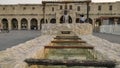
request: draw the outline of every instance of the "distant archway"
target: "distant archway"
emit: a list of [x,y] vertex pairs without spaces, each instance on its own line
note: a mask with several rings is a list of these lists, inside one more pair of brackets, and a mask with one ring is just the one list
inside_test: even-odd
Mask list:
[[18,28],[18,23],[17,19],[13,18],[15,19],[12,19],[11,24],[13,30],[17,30]]
[[85,22],[87,22],[87,21],[91,24],[93,24],[93,20],[90,18],[88,18],[88,21],[86,18]]
[[56,23],[56,19],[54,18],[53,17],[50,21],[50,23],[55,24]]
[[[60,23],[62,23],[60,24],[65,23],[64,15],[60,17]],[[72,23],[72,19],[71,16],[68,16],[68,20],[69,18],[68,23]]]
[[21,21],[21,29],[24,30],[28,29],[28,23],[27,19],[23,18]]
[[114,22],[114,18],[109,18],[109,25],[111,25],[116,24]]
[[48,23],[47,18],[45,23],[44,21],[44,19],[43,17],[40,21],[40,31],[42,28],[42,24],[47,23]]
[[102,19],[99,18],[95,19],[95,21],[93,31],[95,32],[99,32],[100,30],[100,26],[102,25],[101,20]]
[[48,23],[47,18],[45,23],[44,21],[44,18],[42,18],[40,22],[41,24]]
[[101,26],[102,24],[100,19],[96,19],[95,23],[97,26]]
[[8,20],[4,18],[5,19],[2,19],[3,30],[4,29],[8,29]]
[[37,19],[33,19],[35,18],[31,19],[31,30],[37,30],[38,28],[38,24]]

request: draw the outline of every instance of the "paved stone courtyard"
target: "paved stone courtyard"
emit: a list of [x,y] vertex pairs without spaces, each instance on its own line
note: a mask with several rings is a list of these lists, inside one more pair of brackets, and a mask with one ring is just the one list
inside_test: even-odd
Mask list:
[[104,33],[93,33],[93,35],[99,37],[103,39],[105,39],[111,42],[120,44],[120,35],[116,35]]
[[[0,51],[5,49],[8,48],[9,48],[18,44],[23,43],[29,40],[37,37],[41,35],[39,34],[42,32],[38,31],[27,31],[23,30],[17,31],[13,30],[15,31],[11,31],[8,33],[0,33]],[[114,43],[119,43],[120,45],[120,36],[118,35],[107,34],[99,33],[94,33],[92,34],[101,38],[105,39]]]
[[18,31],[11,31],[8,33],[0,33],[0,50],[4,50],[5,49],[13,46],[18,44],[26,42],[26,41],[34,38],[38,36],[40,36],[40,31],[31,31],[22,30]]

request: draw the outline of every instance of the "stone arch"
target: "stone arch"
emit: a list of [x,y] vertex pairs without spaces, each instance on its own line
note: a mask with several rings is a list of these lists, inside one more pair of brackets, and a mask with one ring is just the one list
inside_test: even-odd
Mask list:
[[3,28],[2,26],[3,29],[8,29],[8,21],[5,17],[3,20],[2,18],[2,24]]
[[99,32],[100,30],[100,26],[102,25],[101,18],[97,18],[93,20],[95,20],[93,31],[95,32]]
[[96,22],[95,24],[98,26],[101,26],[102,24],[100,19],[96,19],[95,23]]
[[11,26],[13,30],[17,30],[18,28],[18,22],[16,18],[13,18],[11,21]]
[[[44,24],[45,22],[44,23],[44,19],[43,17],[40,21],[40,31],[42,28],[42,24]],[[46,18],[46,24],[47,22],[48,23],[47,19]]]
[[54,24],[55,22],[56,24],[56,19],[54,18],[53,17],[50,21],[50,23]]
[[[88,22],[91,24],[93,24],[93,20],[90,18],[88,18]],[[84,21],[87,22],[87,19]]]
[[21,29],[24,30],[28,29],[28,23],[27,19],[23,18],[22,20],[21,18]]
[[38,28],[38,23],[37,19],[33,18],[33,20],[32,18],[30,22],[31,26],[30,24],[31,30],[37,30]]
[[61,24],[64,23],[63,16],[60,17],[60,22]]
[[[60,17],[60,22],[61,24],[66,22],[64,20],[64,15]],[[72,23],[72,18],[69,14],[68,19],[69,17],[68,23]]]
[[46,23],[48,23],[47,18],[45,23],[44,21],[44,18],[42,18],[40,22],[41,24]]

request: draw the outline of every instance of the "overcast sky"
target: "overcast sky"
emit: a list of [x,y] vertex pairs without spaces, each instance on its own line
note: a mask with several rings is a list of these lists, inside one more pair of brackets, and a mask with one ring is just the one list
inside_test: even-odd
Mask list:
[[[5,0],[0,0],[0,4],[40,4],[42,0]],[[120,0],[91,0],[94,2],[111,2],[120,1]],[[43,1],[47,1],[45,0],[43,0]],[[54,1],[56,0],[52,0]],[[48,1],[50,0],[47,0]]]

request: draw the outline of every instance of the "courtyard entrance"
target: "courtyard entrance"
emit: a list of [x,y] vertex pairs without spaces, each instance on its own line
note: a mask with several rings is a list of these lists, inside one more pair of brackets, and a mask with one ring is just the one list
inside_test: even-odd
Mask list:
[[[61,25],[62,23],[67,23],[67,22],[65,22],[66,18],[64,15],[60,17],[60,21]],[[70,15],[68,15],[68,19],[67,17],[68,22],[69,23],[72,23],[72,19]]]
[[3,19],[2,21],[3,27],[3,29],[8,29],[8,20],[7,19]]
[[17,19],[12,19],[11,23],[12,29],[13,30],[17,30],[18,28],[18,23]]
[[25,18],[21,20],[21,29],[23,30],[27,30],[28,26],[28,22]]
[[36,19],[32,19],[31,22],[31,30],[37,30],[38,28],[38,24],[37,26],[38,23]]

